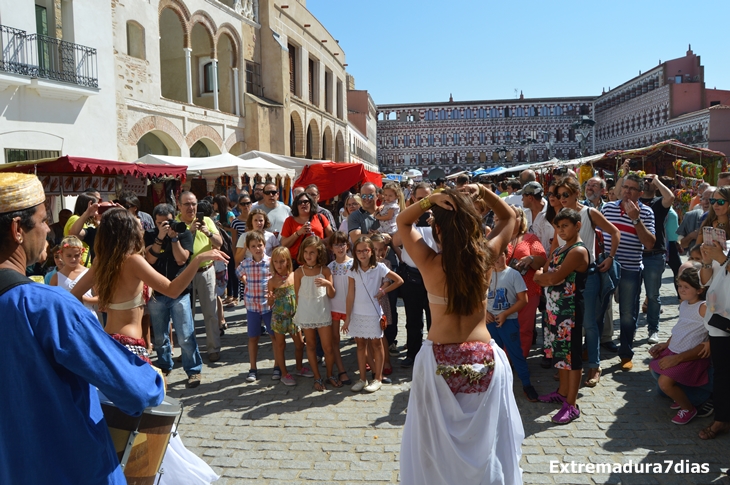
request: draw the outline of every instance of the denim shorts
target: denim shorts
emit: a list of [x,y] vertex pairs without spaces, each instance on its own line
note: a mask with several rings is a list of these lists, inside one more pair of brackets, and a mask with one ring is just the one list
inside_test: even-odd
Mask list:
[[249,338],[262,336],[262,322],[265,327],[266,333],[273,336],[273,332],[271,328],[271,322],[272,312],[261,313],[250,311],[247,314],[247,330]]

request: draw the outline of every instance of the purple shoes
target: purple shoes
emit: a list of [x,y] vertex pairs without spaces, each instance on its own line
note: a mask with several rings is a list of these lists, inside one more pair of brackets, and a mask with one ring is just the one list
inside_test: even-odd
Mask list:
[[545,403],[556,403],[561,404],[566,402],[566,397],[559,394],[556,389],[554,392],[544,395],[538,397],[538,401]]
[[577,405],[573,406],[567,402],[564,402],[562,407],[551,419],[553,423],[560,424],[567,424],[578,418],[580,415],[580,411]]

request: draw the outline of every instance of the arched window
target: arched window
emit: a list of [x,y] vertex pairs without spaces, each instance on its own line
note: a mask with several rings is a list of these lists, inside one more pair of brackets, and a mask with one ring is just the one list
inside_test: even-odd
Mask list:
[[465,118],[468,119],[472,119],[473,113],[472,109],[470,108],[469,108],[465,110]]
[[443,109],[442,108],[439,112],[439,120],[445,120],[446,118],[446,111]]
[[126,25],[127,43],[127,53],[129,56],[145,60],[145,35],[144,28],[136,22],[132,21],[128,21]]
[[499,113],[497,108],[491,108],[490,111],[490,117],[493,118],[497,118],[499,117]]
[[456,108],[452,110],[452,119],[460,119],[460,113],[459,109],[456,109]]

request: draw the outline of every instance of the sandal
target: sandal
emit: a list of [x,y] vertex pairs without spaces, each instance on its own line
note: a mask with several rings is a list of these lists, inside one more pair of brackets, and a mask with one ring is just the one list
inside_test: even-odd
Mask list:
[[325,383],[323,378],[321,378],[314,381],[314,389],[318,391],[325,391],[326,389]]
[[341,386],[343,385],[338,379],[338,378],[333,375],[333,376],[328,377],[328,379],[327,379],[331,385],[335,388],[343,387]]
[[601,373],[602,371],[600,367],[595,369],[589,369],[588,379],[584,382],[585,386],[593,388],[600,382]]
[[349,379],[349,375],[347,380],[341,380],[341,376],[344,375],[348,376],[346,371],[344,372],[339,373],[338,378],[340,382],[344,385],[351,385],[352,383],[351,379]]
[[716,430],[712,430],[712,425],[709,426],[700,431],[699,436],[703,440],[709,440],[713,439],[717,436],[730,432],[730,423],[725,423]]

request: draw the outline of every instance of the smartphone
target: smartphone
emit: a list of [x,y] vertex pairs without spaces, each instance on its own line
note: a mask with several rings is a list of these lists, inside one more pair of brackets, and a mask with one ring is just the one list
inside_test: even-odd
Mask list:
[[519,263],[518,259],[515,258],[510,261],[509,266],[517,271],[523,276],[528,272],[529,268],[519,269],[518,267]]
[[726,234],[725,230],[719,228],[715,228],[713,229],[714,241],[716,241],[720,243],[720,244],[724,246],[726,241]]
[[100,205],[97,210],[98,214],[102,214],[108,210],[113,208],[116,206],[112,205]]
[[196,218],[198,222],[202,223],[204,220],[204,212],[197,212],[196,214]]
[[712,245],[712,244],[714,240],[714,228],[710,226],[705,226],[702,228],[703,232],[703,243],[707,244]]

